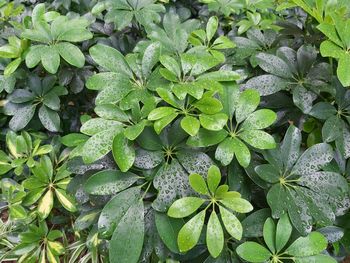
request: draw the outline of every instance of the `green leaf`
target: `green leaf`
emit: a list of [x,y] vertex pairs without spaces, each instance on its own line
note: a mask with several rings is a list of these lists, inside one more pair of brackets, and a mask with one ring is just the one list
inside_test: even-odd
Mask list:
[[202,211],[192,218],[183,226],[179,232],[178,237],[178,244],[180,252],[185,252],[189,250],[194,247],[197,243],[199,239],[204,223],[205,215],[205,211]]
[[276,113],[271,110],[267,109],[262,109],[254,112],[249,115],[243,123],[241,127],[243,129],[263,129],[268,127],[275,122],[277,117]]
[[258,53],[255,57],[259,66],[265,71],[271,74],[284,78],[292,78],[293,76],[290,69],[288,65],[285,61],[278,57],[274,55],[265,53]]
[[224,234],[218,217],[215,211],[212,211],[212,212],[209,218],[207,226],[206,241],[209,252],[213,258],[217,258],[220,254],[223,248],[224,244]]
[[350,56],[349,54],[345,54],[341,56],[338,62],[337,73],[337,75],[341,83],[344,87],[346,87],[350,86],[350,76],[348,73],[350,69]]
[[242,167],[248,167],[249,163],[250,165],[251,156],[250,152],[247,146],[240,140],[236,137],[233,137],[232,140],[232,146],[234,150],[235,155],[237,160]]
[[59,53],[61,57],[71,65],[72,65],[79,68],[83,67],[85,63],[85,58],[83,54],[79,48],[72,44],[67,42],[62,42],[55,45],[55,46]]
[[304,237],[300,237],[296,240],[287,248],[285,252],[292,256],[301,257],[316,255],[318,254],[327,248],[327,244],[328,244],[327,240],[321,233],[315,232],[311,232],[308,236]]
[[318,254],[320,255],[316,255],[307,257],[296,257],[295,260],[296,263],[307,263],[314,262],[331,263],[336,263],[337,261],[333,258],[330,256],[322,254]]
[[292,125],[290,125],[286,132],[285,136],[281,145],[281,150],[282,160],[285,166],[286,171],[287,170],[291,169],[299,157],[300,155],[300,147],[302,138],[301,133],[299,129]]
[[164,55],[160,57],[160,61],[162,65],[172,73],[176,75],[179,79],[181,74],[180,68],[176,60],[170,56],[166,55]]
[[14,115],[11,119],[9,123],[9,127],[13,130],[16,131],[23,129],[31,120],[34,115],[36,107],[35,105],[25,105],[25,106],[20,108],[16,110]]
[[50,188],[40,200],[38,204],[37,211],[41,219],[45,219],[50,213],[53,207],[53,193],[51,189]]
[[241,213],[247,213],[253,210],[253,206],[246,200],[242,198],[231,198],[227,199],[223,199],[218,201],[220,202],[228,208],[236,212]]
[[225,166],[231,163],[232,160],[234,156],[235,151],[234,150],[234,143],[232,138],[227,138],[221,142],[218,146],[215,153],[215,159],[216,159],[221,162],[221,164]]
[[151,72],[153,67],[155,66],[159,59],[160,53],[160,43],[156,42],[151,44],[145,49],[141,64],[142,66],[142,73],[144,77],[148,77],[149,76]]
[[124,172],[128,171],[132,166],[134,162],[135,158],[135,150],[134,148],[129,141],[124,135],[123,133],[119,133],[114,137],[113,142],[112,150],[114,159],[116,162],[121,171]]
[[243,259],[249,262],[264,262],[268,260],[271,256],[271,253],[266,248],[255,242],[251,242],[249,241],[238,246],[236,249],[237,254]]
[[40,120],[44,127],[50,131],[55,132],[59,131],[60,129],[60,118],[58,114],[54,111],[44,105],[42,105],[39,110],[39,114],[38,115]]
[[343,124],[341,120],[338,116],[333,116],[328,119],[327,119],[322,128],[322,137],[324,142],[331,142],[335,140],[341,136],[342,134],[343,128]]
[[139,262],[139,258],[142,251],[144,240],[145,229],[144,224],[144,208],[143,201],[139,200],[136,204],[132,205],[121,219],[116,228],[113,234],[112,238],[110,242],[109,257],[111,263],[135,263]]
[[291,235],[293,229],[291,224],[287,213],[283,214],[277,224],[276,233],[276,248],[277,252],[282,250],[287,243]]
[[194,136],[193,137],[189,137],[186,143],[191,146],[196,147],[205,147],[215,145],[219,143],[227,137],[227,132],[226,130],[214,131],[210,131],[203,129],[199,129],[198,133]]
[[155,222],[157,229],[157,231],[160,237],[164,243],[171,251],[175,253],[179,253],[179,251],[177,243],[177,239],[178,233],[183,225],[184,221],[180,219],[177,219],[169,217],[166,214],[157,212],[155,214]]
[[218,27],[218,18],[215,16],[211,17],[210,17],[207,23],[206,28],[206,34],[208,42],[212,39],[215,34]]
[[220,183],[221,179],[221,174],[220,170],[217,166],[213,165],[209,168],[208,172],[207,179],[208,186],[211,193],[214,194]]
[[314,145],[306,150],[300,157],[294,166],[291,172],[292,174],[303,175],[310,174],[316,172],[321,168],[330,162],[333,158],[333,151],[331,146],[325,143],[322,143]]
[[265,223],[263,227],[263,234],[264,240],[268,247],[271,252],[274,253],[276,252],[276,242],[275,238],[276,234],[276,226],[272,218],[268,218],[265,222]]
[[235,114],[237,122],[240,123],[245,119],[256,109],[260,102],[260,99],[259,92],[255,90],[244,90],[239,96],[239,98],[236,107],[236,112]]
[[64,208],[72,213],[76,211],[77,209],[75,205],[74,199],[71,196],[67,195],[65,191],[61,189],[57,188],[56,187],[55,191],[57,198]]
[[331,57],[339,59],[340,58],[344,55],[344,50],[337,45],[332,42],[328,40],[326,40],[322,42],[320,46],[320,52],[323,57]]
[[193,105],[202,112],[206,114],[214,114],[222,110],[223,107],[220,101],[214,98],[210,97],[203,97],[203,98],[194,103]]
[[60,138],[61,143],[66,146],[69,147],[74,147],[82,143],[86,142],[86,141],[89,137],[83,134],[77,133],[70,133]]
[[123,172],[111,170],[104,170],[99,172],[98,172],[88,178],[84,185],[84,188],[87,193],[95,195],[114,195],[123,190],[127,188],[136,182],[138,178],[135,174],[128,172],[123,173]]
[[236,81],[240,79],[241,77],[238,73],[234,71],[225,70],[222,70],[218,71],[210,72],[202,74],[197,77],[197,80],[208,80],[221,82],[222,81]]
[[264,164],[255,167],[255,171],[258,175],[261,178],[265,181],[269,182],[270,183],[278,183],[281,176],[282,176],[279,170],[276,169],[273,165],[269,164]]
[[142,121],[134,125],[128,127],[124,130],[124,134],[126,138],[130,140],[134,140],[141,134],[144,129],[146,125],[146,122],[144,121]]
[[60,57],[58,52],[55,46],[46,46],[42,48],[41,49],[41,61],[43,66],[49,73],[54,74],[56,73],[60,64]]
[[15,72],[17,68],[18,68],[22,61],[21,58],[18,58],[14,60],[7,65],[4,71],[4,76],[8,76]]
[[109,71],[118,73],[122,73],[130,77],[132,77],[132,73],[127,63],[124,58],[124,57],[120,52],[113,48],[102,44],[97,44],[89,49],[89,52],[94,61],[98,64],[104,68],[109,70]]
[[100,233],[107,237],[111,236],[115,228],[131,207],[138,203],[141,197],[140,194],[140,188],[136,187],[132,187],[123,191],[119,193],[107,202],[102,211],[98,220],[98,228]]
[[178,115],[178,113],[173,113],[169,115],[164,117],[161,119],[157,120],[154,124],[154,130],[155,130],[157,134],[160,134],[163,129],[175,119]]
[[252,146],[258,149],[272,149],[276,147],[276,144],[274,138],[269,134],[263,131],[259,130],[245,130],[239,134],[239,137]]
[[116,134],[121,132],[121,128],[119,127],[113,127],[100,132],[94,135],[90,138],[88,140],[84,145],[82,149],[82,155],[84,162],[89,163],[91,163],[101,158],[105,155],[112,150],[112,148],[113,140]]
[[181,218],[186,217],[190,215],[196,211],[196,210],[206,201],[202,199],[197,197],[185,197],[175,201],[170,207],[167,214],[171,217],[177,218]]
[[221,206],[219,206],[221,218],[225,227],[225,228],[229,234],[233,237],[238,240],[241,240],[243,232],[243,228],[241,223],[240,222],[234,214],[228,211],[228,210]]
[[226,114],[224,113],[216,113],[218,114],[209,115],[205,114],[201,114],[199,117],[201,125],[206,129],[214,131],[218,131],[222,130],[225,125],[226,125],[228,118]]
[[148,114],[148,119],[151,120],[158,120],[164,117],[174,114],[176,111],[176,109],[169,107],[160,107],[151,111],[149,115]]
[[192,188],[197,192],[204,195],[209,195],[209,194],[206,182],[205,181],[201,175],[194,173],[189,176],[189,182]]
[[194,136],[197,134],[200,127],[200,123],[197,118],[190,116],[184,116],[186,117],[182,118],[181,123],[180,121],[181,126],[189,135]]

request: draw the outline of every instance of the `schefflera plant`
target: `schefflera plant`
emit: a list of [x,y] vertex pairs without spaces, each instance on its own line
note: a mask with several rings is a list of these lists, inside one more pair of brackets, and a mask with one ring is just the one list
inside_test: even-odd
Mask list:
[[275,222],[272,218],[268,218],[265,222],[263,228],[263,236],[266,246],[265,246],[253,241],[247,241],[237,247],[236,250],[237,254],[243,259],[248,262],[260,262],[279,263],[291,260],[291,262],[302,263],[311,262],[334,263],[337,261],[329,256],[321,253],[327,248],[328,243],[326,238],[320,232],[311,232],[308,236],[298,238],[288,246],[287,245],[291,238],[293,229],[287,214],[283,214],[277,224]]
[[148,124],[147,115],[156,107],[157,99],[151,92],[159,86],[166,86],[157,68],[153,69],[158,62],[160,51],[160,47],[158,43],[151,43],[144,51],[144,53],[128,55],[124,57],[118,50],[108,46],[100,44],[93,46],[89,51],[91,56],[96,63],[101,66],[104,71],[94,75],[86,82],[87,88],[99,91],[95,101],[96,104],[95,111],[99,118],[94,118],[86,122],[81,128],[81,132],[91,136],[82,148],[82,154],[84,161],[90,163],[99,159],[112,150],[116,162],[122,171],[126,171],[133,165],[135,154],[132,143],[142,132]]
[[258,91],[250,89],[240,92],[237,85],[228,84],[223,86],[223,91],[220,95],[220,101],[224,109],[219,114],[227,117],[223,118],[217,116],[209,117],[200,117],[204,129],[200,129],[196,135],[187,140],[188,145],[196,147],[206,147],[218,144],[215,153],[215,158],[225,166],[229,165],[235,156],[241,166],[246,167],[250,164],[251,154],[248,145],[258,149],[272,149],[276,147],[275,139],[262,129],[267,128],[275,122],[277,117],[276,113],[269,109],[257,109],[260,102],[260,96]]
[[272,217],[279,218],[285,213],[287,213],[294,227],[303,235],[310,233],[315,222],[321,225],[331,225],[335,222],[335,217],[343,214],[349,206],[349,199],[348,194],[349,188],[346,179],[340,174],[322,169],[332,161],[334,154],[331,145],[324,143],[316,144],[309,148],[301,154],[300,148],[302,139],[300,130],[294,126],[290,125],[281,144],[278,148],[263,153],[268,163],[256,166],[255,170],[259,177],[271,185],[267,194],[267,201],[272,210]]
[[26,53],[25,61],[28,68],[33,68],[41,61],[42,65],[49,73],[54,74],[56,73],[60,64],[60,56],[70,65],[80,68],[84,66],[85,62],[85,57],[79,48],[72,43],[81,42],[92,38],[93,36],[91,32],[87,29],[90,23],[86,18],[80,18],[68,19],[68,16],[63,16],[56,12],[45,12],[45,4],[37,4],[33,10],[32,17],[32,29],[25,29],[21,35],[21,37],[41,44],[31,45],[27,54]]
[[[240,222],[233,212],[243,213],[247,213],[253,210],[253,206],[246,200],[241,197],[240,193],[233,191],[229,191],[228,185],[219,185],[221,180],[221,172],[217,166],[214,165],[209,168],[206,182],[200,174],[190,174],[189,179],[191,187],[201,196],[188,196],[175,201],[170,207],[167,214],[171,217],[176,218],[182,218],[187,217],[196,212],[197,212],[179,231],[177,240],[180,252],[186,252],[196,245],[200,237],[205,221],[206,213],[210,211],[210,214],[206,229],[206,242],[209,252],[213,258],[217,258],[223,250],[225,240],[223,228],[216,211],[219,210],[220,216],[225,228],[229,235],[238,240],[242,239],[243,228]],[[207,206],[199,212],[196,211],[205,204]]]

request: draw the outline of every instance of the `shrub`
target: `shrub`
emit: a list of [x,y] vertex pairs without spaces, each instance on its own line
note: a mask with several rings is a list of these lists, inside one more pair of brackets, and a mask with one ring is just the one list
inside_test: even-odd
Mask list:
[[298,0],[279,1],[263,0],[165,0],[45,1],[0,1],[0,249],[0,262],[104,262],[119,263],[158,262],[271,262],[326,263],[346,261],[350,252],[350,193],[349,186],[350,128],[350,36],[349,32],[350,8],[348,1]]

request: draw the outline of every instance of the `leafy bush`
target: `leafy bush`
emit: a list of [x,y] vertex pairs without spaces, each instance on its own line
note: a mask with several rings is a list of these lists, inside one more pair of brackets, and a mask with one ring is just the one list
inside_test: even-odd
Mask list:
[[261,0],[94,0],[14,1],[0,0],[0,262],[94,262],[128,263],[223,262],[315,262],[319,263],[348,262],[350,253],[350,163],[350,54],[350,3],[344,0],[291,0],[283,1]]

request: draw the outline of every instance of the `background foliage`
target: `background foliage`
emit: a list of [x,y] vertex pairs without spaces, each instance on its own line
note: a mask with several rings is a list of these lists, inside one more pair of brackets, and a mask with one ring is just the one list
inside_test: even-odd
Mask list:
[[350,251],[349,175],[350,139],[350,5],[348,0],[113,0],[97,1],[93,0],[15,1],[0,0],[0,262],[110,262],[123,263],[152,262],[273,262],[323,263],[347,262]]

